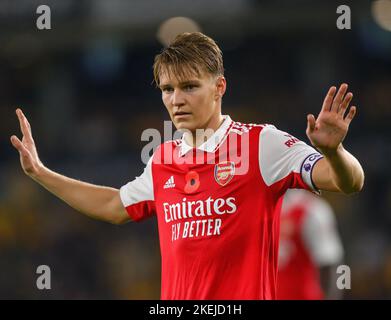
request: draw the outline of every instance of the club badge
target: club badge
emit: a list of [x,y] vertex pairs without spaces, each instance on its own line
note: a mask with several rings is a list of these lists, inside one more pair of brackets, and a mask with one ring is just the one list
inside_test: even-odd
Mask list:
[[219,185],[224,186],[228,184],[232,179],[234,177],[235,171],[235,163],[231,161],[224,161],[226,162],[221,162],[215,165],[214,172],[214,176],[216,181]]

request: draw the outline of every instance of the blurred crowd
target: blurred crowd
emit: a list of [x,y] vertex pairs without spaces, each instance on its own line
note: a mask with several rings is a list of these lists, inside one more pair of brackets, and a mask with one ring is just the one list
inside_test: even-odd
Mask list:
[[[0,49],[0,299],[158,299],[160,295],[160,257],[156,219],[116,226],[89,219],[70,208],[24,175],[20,167],[18,154],[8,140],[13,133],[21,136],[14,110],[20,106],[30,121],[41,160],[51,169],[77,179],[118,188],[142,172],[141,150],[147,142],[141,140],[142,131],[151,127],[163,131],[163,121],[168,119],[158,90],[152,84],[152,62],[162,46],[153,38],[144,43],[133,44],[125,38],[112,36],[112,42],[95,35],[79,45],[58,49],[48,48],[33,56],[22,46],[16,55]],[[223,51],[228,89],[223,101],[223,112],[237,121],[255,123],[269,123],[309,143],[305,134],[307,113],[317,114],[329,86],[347,82],[354,95],[352,104],[359,108],[344,144],[361,162],[366,174],[365,186],[361,193],[347,196],[324,192],[323,196],[334,209],[345,252],[345,264],[351,267],[352,287],[344,292],[344,299],[386,299],[391,297],[391,172],[388,167],[391,162],[391,33],[384,31],[363,32],[365,26],[347,31],[338,31],[334,26],[323,31],[304,29],[300,31],[244,34],[233,42],[228,34],[206,29],[201,31],[215,38]],[[36,286],[38,265],[48,265],[51,269],[51,290],[38,290]],[[13,39],[0,30],[6,46]]]

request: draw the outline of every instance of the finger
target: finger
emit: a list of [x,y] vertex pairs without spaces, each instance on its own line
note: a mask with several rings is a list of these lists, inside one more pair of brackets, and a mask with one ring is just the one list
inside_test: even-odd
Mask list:
[[30,142],[32,141],[31,130],[30,132],[29,126],[30,126],[26,118],[21,109],[17,108],[16,113],[18,117],[21,131],[25,139]]
[[308,114],[307,117],[307,132],[311,133],[312,132],[315,130],[315,121],[316,123],[314,115],[310,114]]
[[339,108],[338,113],[340,115],[343,117],[344,117],[346,109],[347,109],[353,97],[353,94],[350,92],[346,94],[344,99]]
[[330,111],[338,112],[339,107],[342,102],[348,87],[349,86],[345,83],[343,83],[340,87],[335,97],[331,107]]
[[350,124],[357,112],[357,110],[356,106],[352,106],[349,111],[344,120],[348,123],[346,124]]
[[10,140],[11,140],[12,145],[23,155],[24,154],[26,154],[27,150],[23,143],[20,140],[17,136],[13,135]]
[[322,111],[330,111],[331,105],[336,91],[336,87],[334,86],[332,86],[327,93],[322,106]]

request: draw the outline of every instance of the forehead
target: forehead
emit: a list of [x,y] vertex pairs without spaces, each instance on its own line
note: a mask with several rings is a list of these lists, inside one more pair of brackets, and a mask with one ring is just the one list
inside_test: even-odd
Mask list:
[[167,84],[174,85],[187,82],[196,81],[203,81],[207,80],[211,78],[210,74],[202,70],[195,70],[188,68],[183,68],[179,71],[172,68],[167,67],[160,72],[159,76],[159,80],[160,86],[167,85]]

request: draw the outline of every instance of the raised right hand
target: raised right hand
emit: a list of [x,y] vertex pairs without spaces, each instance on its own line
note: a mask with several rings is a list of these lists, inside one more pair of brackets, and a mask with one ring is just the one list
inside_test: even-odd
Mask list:
[[22,168],[26,174],[34,178],[38,175],[39,171],[43,166],[43,165],[38,156],[37,150],[33,139],[31,131],[31,127],[27,119],[19,107],[16,111],[19,120],[21,132],[23,136],[21,141],[17,136],[13,135],[11,137],[11,142],[13,146],[17,149],[20,155],[20,160]]

